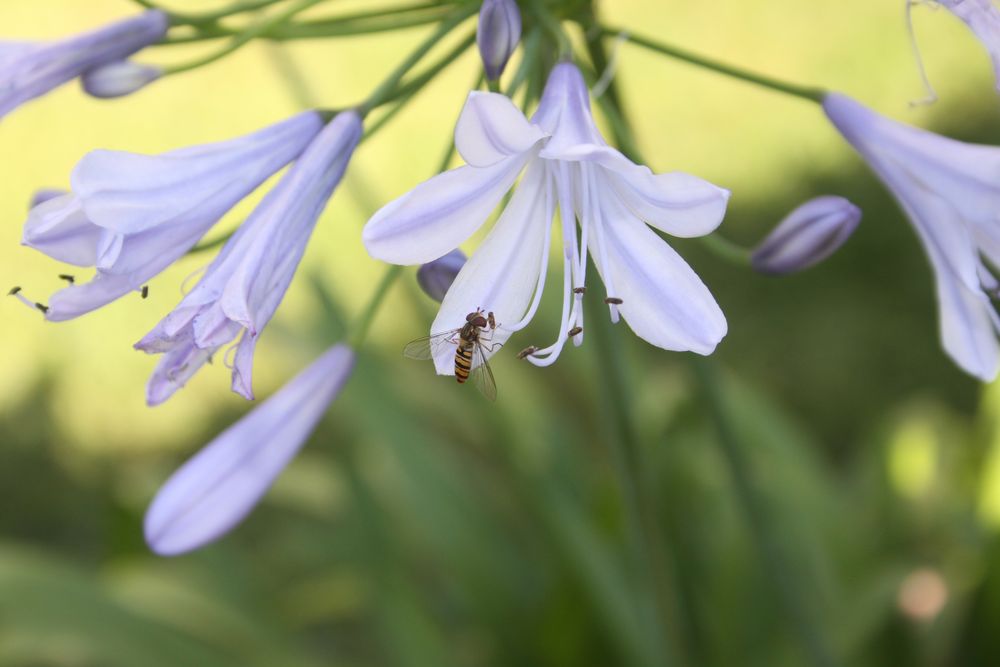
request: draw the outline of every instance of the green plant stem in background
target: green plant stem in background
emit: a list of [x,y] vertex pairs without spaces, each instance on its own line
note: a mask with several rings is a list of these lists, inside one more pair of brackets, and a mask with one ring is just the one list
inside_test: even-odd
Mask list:
[[665,550],[659,547],[661,537],[656,524],[656,510],[651,505],[644,474],[641,447],[631,412],[631,383],[627,375],[627,367],[621,347],[613,340],[614,332],[603,306],[587,314],[591,325],[586,328],[598,366],[597,373],[602,379],[603,391],[599,399],[608,412],[615,431],[608,444],[620,491],[629,551],[632,592],[638,604],[644,634],[653,644],[646,649],[650,652],[652,666],[686,664],[686,653],[681,637],[678,607],[673,594],[674,588],[669,581],[671,570]]
[[372,297],[352,328],[349,338],[349,345],[355,350],[360,349],[366,339],[373,321],[393,284],[402,274],[404,267],[399,265],[390,265],[378,284]]
[[222,49],[206,56],[187,63],[171,66],[164,69],[165,74],[175,74],[191,70],[214,62],[232,53],[276,26],[286,23],[296,15],[326,0],[299,0],[286,7],[283,11],[257,22],[235,37]]
[[623,35],[632,43],[661,54],[732,77],[790,95],[809,100],[821,104],[827,92],[822,89],[794,84],[769,77],[738,67],[730,65],[645,37],[634,34],[629,31],[618,28],[602,27],[601,32],[604,36],[617,37]]
[[750,268],[751,264],[751,250],[740,245],[721,236],[717,233],[713,233],[699,238],[705,247],[718,257],[738,266]]
[[475,12],[478,7],[467,5],[455,11],[448,20],[442,22],[438,29],[416,48],[376,89],[358,108],[363,116],[373,109],[393,99],[395,90],[404,76],[431,50],[451,31]]
[[561,59],[570,57],[572,53],[572,46],[570,41],[558,18],[556,18],[546,6],[542,0],[529,0],[529,4],[533,14],[543,28],[553,37],[558,47],[558,58]]
[[766,575],[771,582],[788,621],[811,665],[815,667],[835,667],[839,665],[818,623],[816,623],[799,587],[791,578],[793,570],[785,552],[773,531],[773,523],[768,519],[765,501],[754,484],[750,462],[731,424],[717,365],[712,359],[697,357],[693,361],[694,371],[716,431],[716,439],[732,475],[739,504],[745,511]]

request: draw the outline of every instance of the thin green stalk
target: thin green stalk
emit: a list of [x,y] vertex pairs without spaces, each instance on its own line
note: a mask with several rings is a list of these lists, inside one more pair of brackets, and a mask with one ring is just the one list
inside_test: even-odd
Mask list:
[[572,45],[559,19],[554,16],[545,4],[543,0],[529,0],[530,7],[537,20],[554,39],[558,47],[558,57],[560,60],[570,57],[572,52]]
[[522,56],[517,68],[507,88],[506,95],[512,99],[527,80],[531,70],[535,65],[539,56],[542,35],[540,30],[532,28],[522,40]]
[[602,27],[601,35],[615,37],[625,35],[628,41],[652,51],[732,77],[762,86],[773,90],[822,104],[827,92],[820,88],[804,86],[783,81],[738,67],[720,62],[652,39],[634,34],[629,31],[617,28]]
[[431,50],[451,31],[476,11],[477,7],[469,4],[453,12],[450,18],[441,23],[437,30],[423,42],[385,79],[359,108],[360,114],[365,115],[371,110],[392,99],[395,90],[404,76]]
[[386,271],[366,307],[352,328],[349,338],[349,345],[354,349],[360,349],[366,339],[372,324],[384,300],[393,284],[402,274],[404,267],[400,265],[391,265]]
[[217,238],[199,243],[189,250],[187,254],[191,255],[214,249],[225,244],[233,235],[236,231],[231,231]]
[[172,25],[193,25],[211,23],[227,17],[246,12],[255,11],[285,0],[240,0],[228,6],[215,11],[198,14],[171,13]]
[[721,236],[717,233],[713,233],[699,238],[706,249],[707,249],[719,258],[738,266],[743,267],[750,267],[751,250],[735,243]]
[[679,615],[671,587],[668,583],[669,569],[666,565],[667,554],[656,546],[660,539],[654,510],[650,505],[650,496],[644,482],[641,448],[630,409],[631,383],[627,376],[626,363],[620,347],[614,343],[612,328],[607,319],[607,313],[603,307],[587,315],[592,323],[587,329],[599,367],[604,389],[601,400],[609,411],[616,433],[608,439],[611,457],[620,489],[627,536],[634,597],[637,601],[645,635],[651,643],[647,648],[653,666],[684,664],[686,652],[679,631]]
[[706,358],[695,358],[694,363],[695,375],[716,430],[716,439],[732,475],[739,504],[745,510],[755,544],[758,550],[766,576],[770,579],[787,620],[810,663],[816,667],[835,667],[839,664],[818,624],[814,620],[801,590],[789,576],[792,571],[788,557],[772,529],[773,523],[769,519],[764,498],[753,483],[751,465],[731,423],[718,370],[714,361]]
[[190,62],[165,68],[165,74],[174,74],[191,70],[214,62],[234,52],[254,39],[263,35],[273,28],[286,22],[301,12],[326,0],[297,0],[282,11],[258,22],[249,27],[234,38],[223,48],[216,52]]

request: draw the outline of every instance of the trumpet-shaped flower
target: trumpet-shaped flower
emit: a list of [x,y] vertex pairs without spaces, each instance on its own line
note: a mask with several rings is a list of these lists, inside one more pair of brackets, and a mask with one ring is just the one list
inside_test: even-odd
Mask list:
[[[556,342],[528,357],[535,365],[553,364],[569,337],[581,344],[588,250],[604,283],[611,317],[616,322],[620,313],[637,335],[663,349],[711,353],[726,332],[726,320],[708,289],[685,261],[646,225],[676,236],[691,237],[711,233],[723,219],[729,192],[684,173],[655,174],[606,144],[592,119],[588,92],[578,68],[568,62],[553,68],[538,108],[530,122],[504,95],[471,92],[456,128],[456,145],[467,165],[438,175],[379,210],[364,228],[363,239],[372,257],[398,264],[418,264],[433,261],[464,241],[485,222],[523,170],[524,176],[490,233],[458,274],[432,326],[433,333],[461,326],[467,314],[479,308],[494,312],[498,325],[491,348],[528,324],[538,308],[546,277],[554,211],[559,207],[564,266],[562,322]],[[441,345],[434,355],[439,374],[453,374],[453,348]]]
[[45,317],[53,321],[69,320],[104,305],[142,286],[190,250],[226,212],[289,162],[295,159],[324,126],[318,112],[307,112],[249,135],[228,141],[148,156],[114,151],[95,151],[85,156],[71,174],[72,192],[45,199],[32,209],[24,229],[23,242],[57,260],[81,266],[96,266],[97,274],[89,283],[72,285],[54,294]]
[[887,119],[844,95],[828,93],[823,104],[827,116],[887,186],[911,221],[929,258],[935,274],[940,315],[940,329],[944,349],[963,370],[987,382],[995,378],[1000,366],[1000,347],[997,340],[1000,320],[990,299],[1000,296],[1000,283],[993,273],[1000,267],[1000,189],[996,186],[1000,169],[1000,148],[961,142]]
[[151,10],[129,19],[114,23],[96,30],[53,42],[0,42],[0,118],[27,101],[38,97],[94,68],[121,60],[144,48],[161,40],[165,35],[169,26],[168,18],[163,12]]
[[350,111],[338,114],[319,134],[288,172],[226,244],[195,287],[136,347],[147,352],[164,354],[147,386],[147,400],[150,405],[159,404],[171,396],[221,347],[239,338],[233,364],[232,389],[248,399],[253,399],[251,375],[254,350],[260,335],[279,305],[293,277],[318,217],[341,178],[361,135],[362,123],[357,113]]
[[147,543],[154,552],[166,556],[178,555],[202,547],[229,532],[249,514],[306,441],[325,412],[349,378],[354,362],[354,352],[343,344],[330,349],[276,393],[222,433],[174,473],[159,491],[146,513],[144,530]]
[[989,54],[993,67],[998,89],[1000,89],[1000,9],[994,4],[993,0],[939,0],[937,1],[964,22],[984,46]]

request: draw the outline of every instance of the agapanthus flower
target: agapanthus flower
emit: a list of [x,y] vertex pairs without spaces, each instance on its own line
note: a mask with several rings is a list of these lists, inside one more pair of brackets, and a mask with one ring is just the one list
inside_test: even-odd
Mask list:
[[199,282],[165,318],[134,347],[147,352],[164,354],[147,386],[147,402],[154,406],[167,399],[222,347],[238,339],[232,364],[232,390],[249,399],[253,398],[251,376],[253,355],[259,336],[277,309],[293,277],[316,222],[333,191],[341,179],[361,135],[362,121],[355,111],[346,111],[339,114],[321,131],[287,173],[225,245]]
[[151,10],[129,19],[123,20],[89,32],[53,42],[0,42],[0,118],[25,102],[40,96],[96,67],[122,60],[142,49],[163,39],[169,26],[169,20],[164,12]]
[[436,301],[441,302],[444,298],[458,274],[467,261],[466,255],[460,249],[456,249],[443,256],[426,264],[421,265],[417,272],[417,281],[420,287],[428,296]]
[[758,272],[771,275],[778,275],[796,272],[813,266],[828,258],[844,244],[858,226],[861,218],[861,210],[844,197],[826,195],[814,198],[797,207],[780,222],[754,250],[751,256],[751,265]]
[[938,0],[938,3],[945,7],[963,21],[981,42],[989,54],[993,66],[997,89],[1000,89],[1000,10],[992,0]]
[[477,27],[477,44],[488,80],[495,81],[499,79],[519,42],[522,28],[520,11],[515,0],[484,0],[480,10]]
[[310,436],[319,421],[350,376],[354,364],[355,352],[345,345],[335,345],[273,395],[223,432],[175,472],[159,491],[146,513],[144,530],[147,543],[154,552],[167,556],[176,555],[202,547],[226,534],[249,514]]
[[141,290],[146,283],[190,250],[224,214],[302,152],[324,125],[320,113],[309,111],[241,138],[178,150],[154,156],[115,151],[95,151],[85,156],[71,173],[72,192],[45,199],[31,210],[21,241],[59,261],[97,269],[97,275],[90,282],[72,285],[54,294],[45,316],[54,322],[71,319],[109,303],[132,291]]
[[935,274],[940,315],[941,338],[946,351],[963,370],[987,382],[997,377],[1000,350],[997,339],[1000,322],[991,298],[1000,297],[1000,285],[994,273],[1000,266],[1000,189],[996,186],[1000,169],[1000,148],[965,143],[887,119],[843,94],[827,94],[823,104],[827,116],[887,186],[911,221],[928,255]]
[[[537,366],[554,362],[569,337],[581,343],[588,249],[603,280],[612,319],[617,322],[619,312],[637,335],[660,348],[710,354],[726,333],[726,320],[709,291],[688,264],[646,225],[683,238],[708,234],[721,223],[730,193],[694,176],[676,172],[657,175],[605,144],[591,116],[588,91],[579,70],[569,62],[554,67],[536,112],[530,122],[505,95],[471,92],[456,128],[456,146],[468,165],[438,175],[379,210],[364,228],[363,239],[371,256],[395,264],[425,264],[459,245],[481,226],[524,170],[524,177],[486,239],[457,276],[432,326],[432,333],[460,327],[468,313],[481,309],[494,312],[498,326],[491,345],[492,350],[530,322],[538,307],[546,277],[554,212],[557,205],[562,221],[564,272],[561,324],[556,342],[528,357]],[[434,361],[439,374],[453,374],[453,347],[438,346]]]

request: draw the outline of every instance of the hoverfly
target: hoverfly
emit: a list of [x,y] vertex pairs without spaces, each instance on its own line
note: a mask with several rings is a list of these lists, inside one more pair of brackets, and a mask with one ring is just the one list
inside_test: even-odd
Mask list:
[[[493,313],[478,309],[466,316],[466,322],[462,327],[433,334],[410,342],[404,349],[404,356],[418,360],[432,360],[443,345],[456,345],[454,360],[454,371],[457,382],[461,385],[471,378],[474,384],[485,397],[492,401],[496,399],[496,386],[493,374],[487,360],[487,351],[492,352],[500,343],[487,347],[484,343],[489,343],[497,326]],[[484,332],[488,332],[489,338],[483,339]]]

